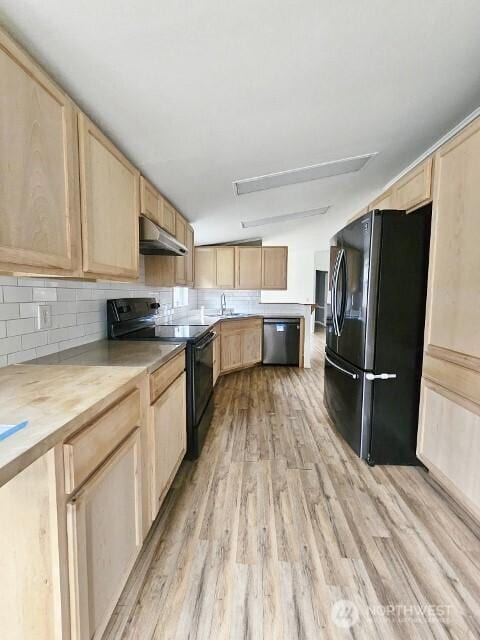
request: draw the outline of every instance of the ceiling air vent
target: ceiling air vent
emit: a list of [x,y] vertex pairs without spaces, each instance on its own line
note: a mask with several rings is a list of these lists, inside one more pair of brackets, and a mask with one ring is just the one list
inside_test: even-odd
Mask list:
[[342,159],[265,175],[256,177],[238,180],[233,182],[234,191],[236,195],[242,195],[253,192],[258,191],[276,188],[288,185],[312,181],[358,171],[363,168],[370,158],[374,157],[378,152],[352,157]]
[[291,213],[268,217],[247,221],[242,221],[241,224],[242,228],[248,228],[291,221],[325,214],[330,209],[330,205],[327,206],[305,211]]

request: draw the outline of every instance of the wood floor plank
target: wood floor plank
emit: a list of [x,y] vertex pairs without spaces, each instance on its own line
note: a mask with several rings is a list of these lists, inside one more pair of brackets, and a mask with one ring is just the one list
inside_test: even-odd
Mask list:
[[480,637],[480,527],[419,467],[369,467],[356,457],[331,424],[323,404],[323,339],[314,335],[312,368],[258,367],[221,377],[215,393],[215,415],[199,461],[183,463],[103,637],[107,640],[293,640],[344,639],[476,639]]

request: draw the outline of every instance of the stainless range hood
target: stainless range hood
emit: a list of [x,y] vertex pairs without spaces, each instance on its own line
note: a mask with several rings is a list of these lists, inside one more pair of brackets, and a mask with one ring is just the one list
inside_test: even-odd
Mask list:
[[139,219],[139,237],[140,253],[146,255],[161,255],[184,256],[188,254],[188,249],[173,236],[162,229],[152,221],[142,216]]

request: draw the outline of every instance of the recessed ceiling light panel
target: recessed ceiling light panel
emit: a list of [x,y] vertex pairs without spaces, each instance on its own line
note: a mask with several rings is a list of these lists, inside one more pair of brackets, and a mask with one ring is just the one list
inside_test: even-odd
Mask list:
[[325,214],[330,209],[330,205],[320,208],[304,211],[291,213],[268,217],[247,221],[242,221],[241,224],[242,228],[246,228],[262,226],[301,219]]
[[363,168],[370,158],[378,154],[376,152],[359,156],[350,157],[334,161],[317,164],[256,177],[238,180],[233,182],[234,191],[236,195],[242,195],[258,191],[276,188],[289,185],[317,180],[334,176],[358,171]]

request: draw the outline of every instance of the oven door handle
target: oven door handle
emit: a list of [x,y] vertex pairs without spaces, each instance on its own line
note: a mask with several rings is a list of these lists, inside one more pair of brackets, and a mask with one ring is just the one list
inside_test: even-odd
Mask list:
[[215,331],[211,331],[199,344],[194,346],[197,351],[201,351],[204,349],[210,344],[211,344],[216,337],[217,337],[217,333]]

